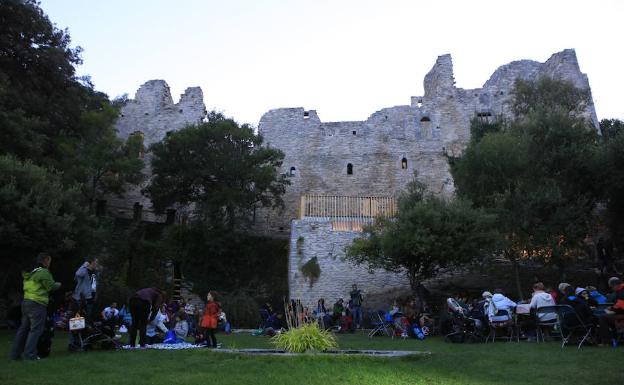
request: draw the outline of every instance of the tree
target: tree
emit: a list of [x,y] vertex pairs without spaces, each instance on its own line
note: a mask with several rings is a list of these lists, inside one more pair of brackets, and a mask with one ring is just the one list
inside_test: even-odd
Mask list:
[[63,138],[59,139],[61,149],[65,155],[61,161],[61,166],[65,171],[65,181],[80,183],[81,190],[88,204],[90,213],[94,213],[94,202],[101,197],[110,194],[122,195],[129,185],[138,185],[144,178],[142,171],[144,164],[142,157],[144,152],[143,137],[135,135],[131,136],[125,142],[118,138],[114,126],[118,113],[117,109],[113,107],[107,99],[103,99],[99,108],[83,112],[79,124],[80,130],[83,134],[78,138]]
[[591,227],[594,209],[599,195],[598,189],[596,160],[597,140],[595,129],[583,115],[584,108],[589,104],[587,91],[577,89],[570,83],[543,78],[535,81],[516,80],[512,108],[516,115],[512,121],[502,122],[501,131],[487,133],[478,140],[472,140],[461,158],[453,160],[452,172],[459,196],[473,200],[476,205],[496,214],[498,226],[505,242],[503,250],[514,266],[518,291],[521,296],[518,268],[519,259],[533,258],[558,267],[562,274],[569,261],[579,254],[583,239]]
[[62,157],[56,139],[62,137],[73,137],[81,134],[77,125],[83,110],[89,107],[85,105],[85,95],[92,92],[92,87],[83,85],[75,75],[75,66],[81,63],[81,47],[71,48],[69,34],[65,31],[57,29],[39,7],[39,3],[33,0],[4,0],[0,5],[0,128],[0,153],[13,154],[22,159],[31,159],[38,164],[53,164]]
[[497,238],[493,227],[494,217],[481,209],[474,209],[469,201],[458,199],[448,201],[434,196],[425,194],[423,185],[414,181],[409,187],[408,193],[399,199],[399,209],[396,219],[379,219],[371,226],[365,228],[363,237],[355,239],[351,246],[347,248],[346,258],[354,263],[367,265],[370,269],[381,268],[389,271],[402,272],[407,275],[412,291],[418,296],[418,288],[425,279],[433,277],[439,269],[459,266],[471,263],[479,256],[487,255],[494,245]]
[[80,204],[81,198],[78,186],[67,187],[63,184],[61,174],[51,171],[28,162],[23,162],[11,156],[0,156],[0,240],[2,272],[0,276],[0,289],[7,294],[7,284],[13,279],[19,281],[19,276],[14,274],[27,267],[32,257],[42,250],[46,250],[56,255],[76,248],[82,237],[89,236],[85,228],[88,221],[87,214]]
[[606,205],[606,223],[610,230],[614,243],[618,250],[624,250],[624,122],[615,119],[607,120],[601,120],[601,127],[603,130],[603,141],[600,153],[600,164],[602,165],[600,174],[602,197]]
[[601,133],[604,140],[609,140],[616,137],[624,131],[624,122],[618,119],[602,119],[599,124]]
[[[0,214],[3,273],[19,281],[19,272],[34,255],[44,249],[56,254],[55,269],[71,273],[75,268],[75,261],[89,253],[98,253],[109,240],[110,221],[93,217],[92,203],[99,195],[107,193],[121,193],[125,182],[137,183],[143,163],[138,157],[142,144],[134,138],[125,143],[117,139],[113,125],[117,115],[115,108],[123,99],[113,105],[105,94],[96,91],[88,77],[78,78],[75,73],[75,66],[81,64],[81,47],[72,48],[68,31],[57,29],[34,0],[1,0],[0,5],[0,155],[3,163],[0,172],[2,195]],[[65,262],[69,264],[68,269],[60,269]]]
[[151,145],[152,157],[153,179],[146,190],[156,209],[160,211],[175,203],[184,205],[193,204],[196,219],[210,226],[224,226],[231,229],[248,224],[255,207],[276,207],[282,204],[282,195],[288,182],[286,176],[278,172],[283,160],[283,152],[262,145],[262,137],[254,133],[250,126],[244,125],[240,126],[233,120],[214,112],[209,115],[208,122],[195,126],[188,127],[170,134],[161,142]]

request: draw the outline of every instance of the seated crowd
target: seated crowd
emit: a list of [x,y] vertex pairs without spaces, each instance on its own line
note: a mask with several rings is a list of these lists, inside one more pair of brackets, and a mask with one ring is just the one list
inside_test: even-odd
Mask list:
[[[563,315],[562,327],[583,326],[593,331],[593,339],[600,345],[616,345],[618,323],[624,323],[624,286],[619,278],[613,277],[607,282],[611,292],[607,294],[600,293],[595,287],[574,287],[567,283],[560,283],[556,289],[550,289],[540,282],[534,283],[530,301],[524,301],[516,302],[506,297],[501,289],[496,289],[493,294],[485,290],[479,298],[469,301],[465,296],[459,295],[452,299],[449,305],[449,312],[459,312],[473,321],[476,328],[481,331],[490,330],[517,325],[519,332],[530,340],[536,338],[537,327],[547,325],[554,326],[558,318],[557,311]],[[570,307],[552,308],[557,305],[567,305]],[[453,309],[451,303],[457,305],[460,309]]]
[[[179,343],[191,338],[198,344],[217,346],[214,330],[219,325],[223,325],[226,330],[227,319],[217,302],[208,296],[209,300],[203,312],[198,312],[196,306],[189,300],[175,300],[160,305],[154,317],[150,317],[145,327],[146,344],[151,345],[159,343]],[[62,306],[54,315],[55,325],[63,329],[67,328],[69,319],[83,314],[88,323],[95,322],[100,325],[118,333],[128,333],[132,326],[133,319],[129,308],[124,305],[120,310],[116,302],[112,302],[100,312],[87,317],[88,313],[84,308],[75,313],[66,311]]]

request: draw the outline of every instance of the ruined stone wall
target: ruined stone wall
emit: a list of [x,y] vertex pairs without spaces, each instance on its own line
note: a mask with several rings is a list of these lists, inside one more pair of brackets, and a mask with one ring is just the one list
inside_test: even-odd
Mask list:
[[[145,147],[162,140],[168,132],[178,130],[186,126],[201,123],[206,115],[206,108],[204,104],[202,91],[200,87],[188,87],[182,95],[178,103],[174,103],[167,83],[163,80],[150,80],[142,85],[136,93],[135,99],[131,99],[121,108],[116,127],[119,137],[125,140],[130,135],[137,132],[142,133]],[[143,206],[143,220],[154,222],[161,222],[165,220],[164,216],[156,216],[151,207],[151,201],[140,192],[148,185],[151,174],[150,159],[152,154],[148,151],[144,156],[145,166],[143,171],[147,176],[146,180],[139,186],[130,188],[123,197],[111,196],[107,198],[107,203],[109,209],[115,216],[129,218],[133,218],[133,207],[136,202]]]
[[[565,50],[555,54],[544,63],[527,60],[515,61],[497,69],[483,87],[478,89],[464,89],[455,87],[451,55],[440,56],[424,80],[424,96],[413,96],[409,105],[386,108],[374,113],[365,121],[341,122],[322,122],[314,110],[306,111],[302,108],[282,108],[269,111],[260,120],[259,129],[267,145],[281,149],[285,154],[282,172],[289,173],[294,166],[294,175],[284,197],[285,207],[283,212],[260,210],[256,216],[257,226],[270,233],[288,232],[290,221],[298,216],[299,197],[304,194],[331,194],[353,196],[370,195],[397,196],[411,179],[415,171],[432,192],[448,196],[453,194],[454,187],[444,153],[456,155],[462,152],[470,137],[470,122],[477,114],[509,117],[511,92],[515,78],[531,79],[546,76],[572,81],[578,87],[589,89],[587,76],[580,71],[574,50]],[[586,113],[597,127],[598,122],[592,103]],[[347,175],[347,164],[353,164],[353,175]],[[407,170],[400,167],[403,157],[408,161]]]
[[[377,270],[371,275],[365,266],[358,266],[343,260],[345,247],[351,244],[354,239],[362,235],[358,232],[348,232],[332,231],[331,222],[305,219],[293,221],[290,228],[291,234],[288,273],[288,280],[291,298],[301,299],[304,305],[313,309],[319,298],[323,297],[326,301],[326,306],[330,307],[339,297],[348,300],[352,284],[356,283],[363,292],[364,296],[363,306],[367,308],[386,308],[388,299],[394,297],[397,292],[409,293],[409,283],[405,275],[391,273],[381,270]],[[312,283],[301,273],[301,267],[307,262],[316,256],[321,271],[318,280]]]

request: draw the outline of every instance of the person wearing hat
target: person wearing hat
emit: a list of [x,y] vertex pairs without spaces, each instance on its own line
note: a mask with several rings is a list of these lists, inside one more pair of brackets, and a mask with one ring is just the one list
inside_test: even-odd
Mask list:
[[[564,305],[569,305],[574,309],[576,313],[585,325],[590,325],[594,324],[594,318],[593,313],[588,304],[580,297],[576,295],[576,290],[570,285],[564,287],[564,294],[562,299],[560,303]],[[572,323],[575,321],[574,317],[570,317]]]
[[585,288],[577,287],[575,291],[576,296],[580,298],[579,299],[584,301],[588,306],[592,307],[596,307],[598,304],[596,300],[589,295],[589,291]]

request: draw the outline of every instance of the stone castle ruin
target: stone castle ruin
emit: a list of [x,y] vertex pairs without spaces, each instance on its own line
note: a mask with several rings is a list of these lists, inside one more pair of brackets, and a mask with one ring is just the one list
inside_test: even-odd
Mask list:
[[[167,83],[163,80],[150,80],[142,85],[136,93],[135,98],[128,100],[121,109],[116,125],[119,137],[125,140],[132,135],[141,135],[145,148],[164,139],[168,132],[178,130],[188,125],[198,124],[203,121],[207,113],[203,98],[201,87],[188,87],[182,95],[178,103],[174,103]],[[98,204],[103,205],[117,217],[131,218],[153,222],[166,222],[171,223],[179,220],[180,214],[176,208],[169,208],[164,216],[156,215],[152,208],[151,202],[141,191],[149,182],[147,177],[141,186],[129,189],[123,197],[110,196],[105,202]],[[145,166],[143,173],[149,176],[151,172],[150,161],[151,155],[148,151],[144,156]]]
[[[352,265],[342,260],[345,247],[361,234],[362,225],[369,223],[378,215],[392,216],[396,209],[396,200],[417,171],[418,177],[433,193],[449,197],[455,193],[446,155],[460,155],[470,138],[470,123],[473,118],[489,121],[502,117],[511,117],[510,104],[514,82],[517,78],[534,79],[544,76],[570,81],[577,87],[590,90],[587,76],[581,72],[574,49],[553,54],[545,63],[527,60],[515,61],[499,67],[480,89],[464,89],[455,87],[451,55],[441,55],[424,79],[424,96],[413,96],[409,105],[391,107],[375,112],[366,121],[322,122],[315,111],[302,108],[283,108],[271,110],[262,116],[258,129],[266,144],[284,151],[283,172],[289,174],[291,183],[284,196],[285,206],[281,211],[259,210],[254,217],[257,230],[274,235],[290,235],[289,276],[290,296],[312,306],[322,296],[328,301],[347,296],[352,283],[357,283],[368,298],[382,297],[388,292],[406,290],[409,286],[404,276],[379,270],[371,275],[365,267]],[[162,139],[166,132],[202,120],[205,113],[200,88],[189,88],[175,106],[164,81],[150,81],[141,87],[135,99],[123,109],[118,128],[122,138],[141,130],[147,144]],[[598,127],[594,105],[590,104],[586,111],[587,117]]]

